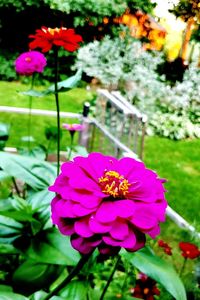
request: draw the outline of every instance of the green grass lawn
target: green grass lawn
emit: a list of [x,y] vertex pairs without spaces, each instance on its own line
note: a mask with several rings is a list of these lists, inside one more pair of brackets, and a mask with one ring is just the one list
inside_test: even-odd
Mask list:
[[[170,206],[196,227],[198,227],[198,221],[200,218],[199,206],[200,184],[200,166],[199,162],[200,152],[200,140],[196,139],[192,140],[174,141],[165,138],[157,137],[146,137],[145,146],[145,155],[144,160],[148,168],[153,169],[162,177],[167,179],[166,187],[168,191],[167,198]],[[0,122],[5,122],[11,125],[10,132],[10,137],[6,146],[24,146],[24,142],[21,141],[21,137],[27,134],[27,129],[28,115],[17,115],[13,113],[5,113],[1,112]],[[18,92],[28,90],[28,87],[18,82],[6,83],[8,82],[0,82],[0,93],[1,105],[24,107],[28,107],[28,96],[22,95]],[[82,88],[77,88],[67,92],[60,94],[60,105],[61,111],[81,112],[84,101],[90,101],[93,97],[91,93]],[[44,134],[45,127],[52,125],[56,127],[56,118],[52,117],[32,116],[32,134],[35,138],[36,144],[41,144],[46,145],[47,141]],[[33,99],[33,108],[56,110],[54,96],[52,95],[46,97]],[[67,132],[63,130],[63,136],[61,142],[62,149],[65,150],[69,137]],[[168,229],[168,239],[175,228],[168,220],[163,226]],[[66,119],[62,119],[61,122],[70,122]]]
[[200,139],[177,141],[173,141],[165,138],[155,137],[147,137],[145,147],[145,156],[144,160],[147,166],[153,169],[158,173],[160,177],[166,178],[169,181],[165,184],[168,190],[167,197],[170,206],[174,209],[190,222],[195,224],[199,221],[200,217],[199,204],[200,198],[200,166],[199,162],[200,152]]
[[[15,82],[7,83],[9,82],[0,81],[0,105],[7,106],[15,106],[19,107],[28,108],[29,106],[29,96],[24,95],[20,93],[29,90],[29,86],[22,84],[19,82]],[[80,88],[76,88],[67,92],[59,93],[59,97],[60,109],[62,111],[66,111],[78,113],[82,111],[82,106],[85,101],[91,100],[92,96],[91,92],[86,91],[86,89]],[[32,103],[32,108],[37,109],[41,109],[56,110],[54,95],[50,95],[43,97],[34,97]],[[35,90],[42,90],[46,88],[44,87],[40,88],[36,87]]]
[[[10,125],[10,137],[7,143],[7,147],[23,147],[27,145],[27,143],[22,141],[22,137],[28,135],[28,115],[22,114],[11,113],[7,113],[1,112],[0,121]],[[5,106],[13,106],[25,108],[29,108],[29,96],[24,95],[19,92],[27,91],[29,88],[28,86],[19,82],[11,82],[11,83],[0,81],[0,105]],[[60,111],[66,112],[81,113],[82,111],[84,102],[89,101],[93,98],[93,94],[85,89],[81,88],[76,88],[67,92],[60,93],[59,96]],[[31,135],[34,137],[35,141],[32,145],[33,146],[40,144],[46,145],[47,141],[45,135],[45,127],[56,126],[56,117],[38,116],[32,115],[31,120],[32,125],[31,128]],[[54,95],[50,95],[43,97],[32,97],[32,109],[41,109],[52,110],[56,111],[56,107]],[[65,150],[67,145],[69,141],[69,137],[67,132],[64,129],[63,132],[61,142],[61,149]],[[74,119],[61,118],[61,124],[66,123],[79,122],[78,120]],[[46,89],[44,88],[36,88],[34,89]],[[55,148],[55,144],[51,146]]]

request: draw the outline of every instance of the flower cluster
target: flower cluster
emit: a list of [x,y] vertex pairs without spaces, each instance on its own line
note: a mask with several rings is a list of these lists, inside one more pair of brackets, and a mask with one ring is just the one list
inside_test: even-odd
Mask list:
[[71,245],[80,252],[85,254],[91,252],[94,248],[98,247],[99,251],[104,254],[116,253],[122,247],[130,251],[135,251],[141,248],[145,245],[145,233],[154,238],[160,233],[159,223],[165,221],[165,212],[167,204],[164,195],[165,190],[163,186],[164,179],[159,179],[156,173],[146,168],[143,163],[127,157],[119,160],[110,156],[105,156],[99,153],[92,153],[85,157],[76,157],[73,161],[64,163],[61,168],[61,173],[50,188],[50,191],[56,192],[56,196],[51,203],[53,223],[57,225],[62,234],[71,236]]
[[25,52],[20,55],[19,56],[16,60],[15,63],[15,68],[17,73],[21,75],[25,75],[27,76],[31,75],[36,72],[38,73],[42,73],[47,63],[45,56],[41,53],[37,51],[28,51],[30,52]]
[[168,245],[170,244],[168,244],[162,240],[158,240],[158,246],[162,248],[163,248],[164,252],[168,255],[171,256],[172,254],[172,248]]
[[156,285],[156,281],[155,281],[146,275],[142,273],[139,274],[139,279],[136,280],[136,284],[134,288],[132,289],[131,290],[133,297],[134,297],[145,300],[155,300],[154,295],[160,295],[160,292]]
[[200,257],[200,251],[196,245],[188,242],[180,242],[179,245],[180,250],[183,252],[181,254],[184,258],[189,259],[187,258],[191,259],[194,259]]
[[36,34],[29,35],[30,38],[34,39],[29,45],[30,49],[41,48],[42,52],[48,52],[53,46],[62,47],[66,50],[70,52],[73,52],[79,48],[79,43],[82,42],[82,38],[80,35],[76,34],[75,33],[74,29],[68,29],[64,27],[58,28],[48,28],[44,26],[40,29],[36,30]]

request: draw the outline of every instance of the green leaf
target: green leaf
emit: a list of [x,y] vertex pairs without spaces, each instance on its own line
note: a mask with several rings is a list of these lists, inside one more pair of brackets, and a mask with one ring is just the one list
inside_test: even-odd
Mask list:
[[25,157],[18,155],[11,154],[3,152],[0,152],[0,167],[7,173],[11,176],[21,179],[34,189],[36,190],[40,190],[44,189],[48,186],[53,183],[54,179],[56,178],[56,168],[52,165],[46,162],[38,160],[34,158]]
[[[43,300],[46,295],[47,297],[47,293],[42,291],[39,291],[35,293],[31,296],[30,300]],[[66,300],[65,298],[57,296],[53,296],[49,299],[52,300]]]
[[[23,225],[16,221],[15,221],[12,219],[8,217],[2,216],[0,216],[0,226],[3,226],[9,228],[15,232],[18,231],[18,232],[22,229]],[[0,230],[0,237],[2,233]]]
[[174,269],[170,264],[154,254],[149,250],[150,249],[146,247],[134,253],[129,253],[122,250],[121,255],[127,259],[128,261],[142,272],[152,278],[157,282],[164,286],[165,289],[177,300],[186,300],[186,294],[184,286],[180,278]]
[[1,199],[0,202],[0,212],[3,211],[9,210],[13,209],[13,207],[11,203],[10,198],[8,199]]
[[22,295],[10,292],[4,291],[6,292],[2,291],[1,292],[1,300],[28,300],[28,298]]
[[45,160],[46,156],[46,153],[43,147],[39,146],[37,147],[35,147],[29,150],[24,148],[19,148],[18,150],[19,154],[33,158],[35,158],[41,160]]
[[0,215],[8,217],[14,219],[14,220],[23,222],[28,221],[35,221],[35,219],[29,214],[22,210],[20,211],[4,211],[0,212]]
[[3,237],[0,236],[0,243],[5,244],[12,244],[15,240],[21,236],[21,234],[16,235],[18,234],[13,234],[13,235],[6,237],[5,236]]
[[88,288],[87,284],[83,281],[73,280],[75,281],[71,281],[66,287],[61,290],[59,294],[64,298],[68,300],[83,300],[87,299],[87,294]]
[[48,294],[46,292],[42,291],[39,291],[35,292],[35,293],[31,295],[30,300],[41,300]]
[[3,140],[7,140],[9,135],[9,130],[10,126],[9,125],[4,123],[0,123],[0,140],[3,139]]
[[[70,89],[74,88],[81,79],[82,75],[82,71],[80,68],[76,73],[76,74],[63,81],[58,82],[57,87],[58,87],[58,91],[61,92],[67,91]],[[49,94],[55,93],[55,85],[53,84],[47,89],[43,91],[36,91],[32,89],[29,90],[24,92],[20,92],[21,94],[30,96],[35,97],[41,97],[45,96]]]
[[2,216],[0,216],[0,243],[4,244],[9,243],[11,243],[17,238],[21,235],[21,231],[23,227],[24,226],[20,223],[8,217]]
[[50,245],[51,245],[57,249],[66,256],[67,256],[68,260],[68,265],[76,265],[81,257],[80,256],[79,252],[73,249],[71,245],[69,237],[64,236],[55,228],[53,228],[47,235],[46,237]]
[[[66,147],[66,156],[69,157],[67,158],[71,160],[77,156],[79,156],[80,155],[85,157],[88,156],[88,153],[86,148],[82,146],[75,146],[74,148],[73,146],[72,152],[70,148],[71,147]],[[69,155],[70,151],[71,153],[70,158]]]
[[31,228],[33,235],[35,235],[42,230],[43,226],[43,224],[39,221],[35,219],[31,222]]
[[72,266],[76,264],[78,261],[80,256],[79,255],[71,246],[69,241],[69,237],[65,237],[58,233],[58,234],[53,235],[49,234],[47,234],[45,240],[48,242],[41,242],[37,237],[33,240],[31,245],[26,252],[26,255],[37,262],[50,264],[63,265],[68,265]]
[[0,254],[16,254],[20,252],[12,245],[8,244],[4,244],[0,243]]
[[49,188],[44,188],[46,189],[36,192],[35,191],[28,196],[27,201],[31,206],[33,210],[37,210],[38,211],[43,210],[50,205],[50,203],[54,196],[54,194],[47,189]]
[[[31,294],[30,300],[43,300],[46,295],[47,297],[47,293],[43,291],[39,291],[35,292],[32,296]],[[63,298],[58,296],[53,296],[49,299],[52,300],[67,300]]]
[[45,93],[43,92],[38,91],[31,89],[30,90],[21,92],[19,93],[21,94],[34,97],[41,97],[45,96]]
[[[59,92],[62,91],[66,91],[72,88],[74,88],[81,79],[82,75],[82,71],[80,68],[76,73],[76,74],[63,81],[59,82],[58,83],[58,88]],[[53,93],[55,92],[55,85],[50,86],[46,91],[46,94]]]
[[[105,298],[104,296],[105,300],[116,300],[117,298],[116,294],[110,293],[106,293]],[[140,298],[136,298],[132,296],[127,296],[126,294],[125,298],[123,295],[118,299],[123,300],[141,300],[141,298],[139,299]]]
[[2,181],[10,177],[5,171],[0,170],[0,181]]
[[[40,223],[43,224],[48,220],[50,220],[50,203],[54,196],[54,194],[47,189],[41,190],[43,191],[29,193],[29,195],[27,199],[27,202],[31,205],[33,210],[37,211],[39,214]],[[52,227],[52,223],[50,223],[51,226],[49,227]],[[36,225],[35,223],[33,226]]]
[[29,294],[34,292],[39,289],[46,288],[44,287],[49,287],[50,285],[59,275],[63,268],[64,267],[61,267],[45,264],[38,263],[31,260],[27,260],[14,272],[13,276],[13,280],[14,284],[16,285],[21,292],[29,292]]
[[10,127],[9,125],[4,123],[0,123],[0,150],[3,150],[5,146],[7,139],[8,141],[9,135],[9,127]]
[[1,291],[12,292],[13,291],[12,287],[7,285],[0,285],[0,293]]

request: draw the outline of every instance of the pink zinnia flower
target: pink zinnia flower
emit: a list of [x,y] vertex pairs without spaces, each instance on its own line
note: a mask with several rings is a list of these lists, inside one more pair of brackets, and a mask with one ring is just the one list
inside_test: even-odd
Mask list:
[[84,128],[84,126],[80,124],[63,124],[63,128],[67,129],[68,130],[70,134],[72,139],[73,139],[74,135],[76,131],[82,131]]
[[24,75],[28,76],[33,74],[35,72],[42,73],[47,63],[45,56],[41,53],[37,51],[28,51],[30,52],[25,52],[20,55],[19,56],[16,60],[15,62],[15,66],[16,72],[20,74],[20,75]]
[[82,131],[84,127],[83,125],[79,124],[63,124],[63,126],[62,124],[63,128],[67,129],[69,131],[75,131],[73,132],[78,131]]
[[105,156],[99,153],[92,153],[85,157],[76,157],[73,161],[64,163],[61,168],[61,173],[49,189],[57,194],[51,204],[53,223],[57,225],[62,234],[71,236],[71,245],[81,253],[90,253],[96,246],[102,254],[110,254],[118,252],[122,247],[129,251],[135,251],[141,248],[145,245],[145,233],[154,238],[160,233],[159,222],[165,221],[165,212],[167,204],[164,195],[165,190],[163,186],[164,180],[158,178],[156,173],[146,168],[142,162],[126,157],[119,160],[110,156]]

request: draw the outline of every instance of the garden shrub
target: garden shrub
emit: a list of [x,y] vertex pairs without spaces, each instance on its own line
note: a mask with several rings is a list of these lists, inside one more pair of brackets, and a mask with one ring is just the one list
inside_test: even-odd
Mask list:
[[199,137],[200,110],[199,95],[200,91],[199,89],[200,83],[199,74],[200,70],[192,63],[184,73],[182,82],[177,81],[173,86],[169,84],[164,75],[159,75],[157,71],[158,66],[163,62],[162,52],[149,51],[145,51],[141,42],[130,38],[117,38],[113,39],[106,37],[101,41],[95,41],[79,49],[76,62],[74,68],[82,68],[85,73],[90,76],[98,79],[104,87],[119,89],[124,93],[128,100],[136,106],[149,117],[149,132],[174,139],[181,139],[189,137]]
[[1,64],[0,73],[0,79],[3,80],[10,81],[18,79],[14,68],[14,61],[17,55],[17,52],[16,55],[8,52],[6,51],[0,51],[0,66]]

